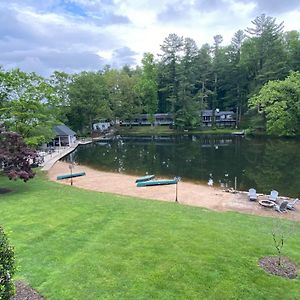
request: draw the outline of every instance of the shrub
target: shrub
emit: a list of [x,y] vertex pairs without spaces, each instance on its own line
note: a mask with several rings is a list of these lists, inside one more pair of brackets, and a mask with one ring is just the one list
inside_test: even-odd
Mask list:
[[0,300],[8,300],[14,295],[15,291],[14,285],[12,281],[12,276],[14,275],[15,269],[15,261],[13,248],[8,244],[8,240],[4,232],[2,227],[0,225]]

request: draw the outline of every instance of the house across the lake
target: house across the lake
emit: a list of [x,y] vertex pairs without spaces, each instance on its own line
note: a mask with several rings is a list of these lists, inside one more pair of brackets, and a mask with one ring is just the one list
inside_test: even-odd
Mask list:
[[[231,111],[220,111],[216,108],[214,116],[213,114],[213,110],[204,110],[199,113],[199,119],[203,118],[202,119],[202,126],[207,127],[211,127],[213,124],[213,118],[215,118],[215,125],[218,127],[234,127],[236,124],[235,112]],[[126,126],[130,125],[134,126],[141,125],[139,126],[147,125],[151,125],[149,119],[149,115],[145,114],[141,114],[137,116],[132,120],[122,120],[118,123],[122,126]],[[169,126],[174,124],[173,114],[169,113],[159,113],[154,115],[154,125],[167,125]]]
[[97,132],[104,132],[108,130],[111,126],[111,122],[108,120],[106,120],[102,119],[104,120],[99,120],[99,122],[93,124],[93,130]]
[[55,132],[56,136],[53,141],[52,144],[55,146],[60,146],[58,147],[65,146],[71,146],[75,144],[76,142],[76,133],[68,127],[65,125],[58,125],[54,127],[53,130]]
[[216,108],[214,116],[213,115],[213,110],[203,110],[201,116],[202,114],[202,123],[204,127],[211,127],[213,123],[213,117],[216,117],[215,118],[215,123],[217,127],[233,127],[236,125],[236,121],[235,114],[233,111],[220,111]]

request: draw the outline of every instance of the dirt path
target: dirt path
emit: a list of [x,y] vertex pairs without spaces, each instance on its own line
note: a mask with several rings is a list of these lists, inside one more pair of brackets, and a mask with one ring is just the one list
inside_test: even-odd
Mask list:
[[[236,211],[249,214],[255,214],[263,216],[281,216],[295,220],[300,220],[300,215],[299,211],[290,211],[284,214],[279,214],[273,209],[263,207],[257,202],[250,202],[247,198],[247,193],[241,192],[235,194],[223,191],[218,188],[192,183],[181,181],[178,185],[178,199],[180,204],[203,207],[218,211]],[[85,171],[86,176],[73,178],[73,185],[77,187],[96,191],[113,193],[141,198],[174,202],[175,200],[175,185],[144,187],[136,187],[135,182],[136,177],[129,175],[99,171],[80,165],[74,166],[73,173]],[[69,173],[68,163],[58,162],[48,171],[49,178],[56,182],[56,176]],[[70,184],[70,179],[57,181],[63,184]],[[262,199],[266,199],[266,196],[260,196],[258,200]]]

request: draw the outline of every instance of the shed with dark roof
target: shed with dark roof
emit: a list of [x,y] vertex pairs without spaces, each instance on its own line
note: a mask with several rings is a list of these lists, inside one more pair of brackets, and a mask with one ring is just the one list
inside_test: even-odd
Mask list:
[[53,130],[56,135],[55,139],[54,141],[55,145],[62,146],[72,146],[76,141],[76,134],[73,130],[66,126],[67,125],[61,124],[63,125],[58,125],[53,128]]

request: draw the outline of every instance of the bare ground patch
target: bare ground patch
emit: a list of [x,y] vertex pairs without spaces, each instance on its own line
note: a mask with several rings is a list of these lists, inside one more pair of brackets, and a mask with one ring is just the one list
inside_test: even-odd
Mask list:
[[13,300],[44,300],[45,298],[41,296],[38,292],[33,289],[26,283],[22,281],[16,281],[15,284],[16,289],[16,293],[14,297],[13,296]]
[[296,278],[298,274],[298,268],[297,264],[292,261],[287,257],[281,257],[279,265],[279,257],[277,256],[268,256],[261,258],[259,261],[259,266],[265,270],[267,272],[274,275],[292,279]]

